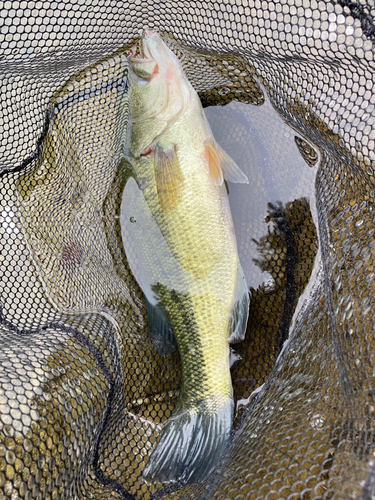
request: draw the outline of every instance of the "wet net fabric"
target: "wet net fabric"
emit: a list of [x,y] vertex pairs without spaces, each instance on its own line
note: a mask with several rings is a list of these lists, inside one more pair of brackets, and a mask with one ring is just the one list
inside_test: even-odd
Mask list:
[[[87,2],[0,2],[0,249],[0,498],[9,499],[250,499],[370,499],[375,494],[374,433],[375,400],[374,287],[375,237],[374,233],[374,38],[373,7],[370,2],[293,0],[274,2],[171,2],[165,1]],[[132,273],[123,248],[119,215],[123,185],[123,152],[131,118],[128,90],[129,67],[125,52],[144,28],[159,29],[163,38],[178,57],[205,107],[232,103],[234,112],[216,118],[223,141],[231,139],[240,153],[263,126],[277,137],[277,125],[266,115],[250,127],[234,119],[241,104],[263,107],[267,98],[289,126],[305,166],[291,181],[296,185],[295,195],[286,204],[269,199],[265,227],[251,221],[257,205],[247,198],[238,206],[239,250],[244,271],[252,260],[251,245],[257,247],[256,264],[271,280],[253,288],[246,339],[235,348],[237,359],[231,370],[237,412],[231,441],[216,470],[200,485],[148,485],[141,478],[145,463],[177,400],[181,383],[181,367],[177,351],[162,357],[150,342],[144,297]],[[244,154],[243,167],[255,189],[264,190],[264,178],[252,170],[253,160]],[[282,137],[272,145],[276,159],[285,147]],[[285,175],[275,172],[276,182],[285,182]],[[308,186],[312,195],[307,199],[303,186]]]

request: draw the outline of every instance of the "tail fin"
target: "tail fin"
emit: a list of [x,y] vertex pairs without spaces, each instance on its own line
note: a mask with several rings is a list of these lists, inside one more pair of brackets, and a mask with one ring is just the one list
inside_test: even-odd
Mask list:
[[215,411],[209,411],[206,404],[202,404],[198,407],[186,408],[186,405],[175,413],[166,424],[160,440],[152,453],[143,473],[143,478],[149,483],[162,482],[181,482],[186,485],[203,481],[215,467],[219,461],[228,441],[232,425],[233,411],[233,400],[228,398],[216,405]]

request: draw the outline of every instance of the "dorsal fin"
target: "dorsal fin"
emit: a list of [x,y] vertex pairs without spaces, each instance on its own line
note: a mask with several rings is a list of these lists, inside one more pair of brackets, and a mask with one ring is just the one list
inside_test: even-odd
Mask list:
[[165,151],[156,143],[155,150],[155,178],[159,202],[161,207],[164,212],[168,212],[178,204],[181,196],[181,189],[183,182],[183,178],[180,167],[176,151],[176,146],[169,150]]
[[154,304],[149,301],[145,292],[145,300],[150,339],[156,351],[163,356],[167,356],[176,350],[174,343],[174,338],[172,329],[168,318],[162,306],[158,303]]

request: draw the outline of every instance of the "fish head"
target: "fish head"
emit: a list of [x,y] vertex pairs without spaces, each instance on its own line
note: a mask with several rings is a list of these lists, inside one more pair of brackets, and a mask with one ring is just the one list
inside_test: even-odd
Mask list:
[[151,80],[155,75],[159,74],[163,82],[168,85],[174,80],[181,78],[182,70],[179,62],[177,58],[166,46],[157,32],[145,29],[139,42],[128,50],[130,64],[137,81],[140,79],[146,82]]
[[190,87],[177,57],[167,46],[156,32],[149,30],[144,30],[140,39],[135,45],[128,50],[128,59],[132,70],[131,79],[132,126],[131,155],[136,158],[146,156],[145,151],[152,150],[155,143],[160,137],[180,115],[190,96]]

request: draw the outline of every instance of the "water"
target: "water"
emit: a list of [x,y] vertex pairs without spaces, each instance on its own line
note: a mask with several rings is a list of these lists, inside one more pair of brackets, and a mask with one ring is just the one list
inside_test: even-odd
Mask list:
[[279,201],[285,204],[301,198],[308,198],[315,225],[318,228],[315,198],[315,179],[319,160],[313,168],[309,167],[301,155],[294,139],[298,134],[284,122],[267,97],[263,106],[256,106],[235,102],[223,107],[206,107],[205,112],[217,141],[226,150],[242,169],[249,179],[249,184],[229,184],[229,197],[236,235],[240,260],[249,286],[256,289],[262,284],[270,280],[270,274],[262,272],[253,260],[259,257],[256,244],[253,239],[258,240],[267,233],[269,224],[264,221],[267,215],[268,203],[275,203]]

